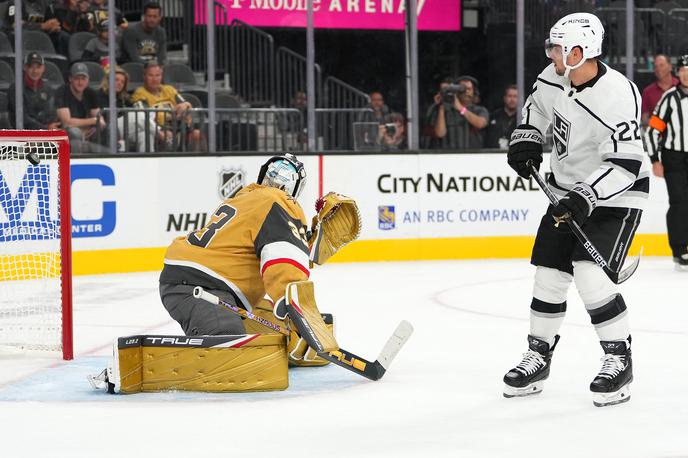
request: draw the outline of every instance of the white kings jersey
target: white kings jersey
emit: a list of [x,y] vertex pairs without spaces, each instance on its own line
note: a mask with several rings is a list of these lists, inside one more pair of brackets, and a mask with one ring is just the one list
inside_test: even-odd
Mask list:
[[580,181],[588,184],[597,195],[597,206],[634,208],[643,209],[649,193],[649,175],[650,167],[640,134],[640,114],[641,98],[637,86],[621,74],[598,61],[598,75],[590,81],[578,87],[572,86],[568,78],[557,75],[553,64],[549,65],[538,77],[531,93],[523,108],[523,123],[536,127],[544,135],[551,124],[554,144],[550,160],[552,173],[547,183],[554,194],[561,198]]

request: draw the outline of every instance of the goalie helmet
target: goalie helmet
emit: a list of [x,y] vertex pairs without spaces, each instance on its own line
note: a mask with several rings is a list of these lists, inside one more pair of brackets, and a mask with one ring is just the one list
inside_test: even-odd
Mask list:
[[275,156],[269,159],[262,165],[259,173],[257,183],[261,185],[273,187],[280,189],[296,200],[305,186],[306,180],[306,173],[302,162],[297,159],[295,155],[288,153],[281,156]]
[[[555,46],[560,46],[563,59],[563,63],[566,69],[564,76],[568,77],[570,71],[580,67],[588,59],[601,55],[602,51],[602,44],[604,36],[604,28],[600,20],[595,15],[588,13],[574,13],[566,16],[557,21],[550,31],[549,38],[545,43],[546,54],[548,58],[552,58],[552,53]],[[581,48],[583,56],[580,62],[573,66],[567,65],[567,58],[571,51],[577,46]]]

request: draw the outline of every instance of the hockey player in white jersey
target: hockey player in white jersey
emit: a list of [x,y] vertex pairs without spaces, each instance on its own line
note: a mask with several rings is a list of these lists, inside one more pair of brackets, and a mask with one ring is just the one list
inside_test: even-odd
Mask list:
[[621,269],[639,222],[649,189],[649,167],[640,135],[640,94],[635,84],[597,59],[601,52],[604,30],[599,18],[589,13],[574,13],[555,22],[546,41],[546,53],[552,62],[538,77],[522,112],[522,123],[512,134],[507,162],[522,177],[529,178],[532,165],[539,169],[542,159],[544,133],[552,126],[554,148],[551,154],[551,174],[548,179],[548,187],[560,200],[557,206],[550,205],[540,223],[531,259],[536,268],[530,317],[529,348],[520,363],[505,375],[504,397],[523,396],[540,392],[549,373],[552,355],[559,340],[558,332],[566,311],[567,290],[573,280],[595,328],[604,353],[601,369],[590,385],[595,406],[602,406],[621,403],[630,400],[629,384],[632,380],[631,339],[626,305],[616,285],[593,260],[568,227],[567,221],[575,220],[607,262],[611,270],[617,272]]

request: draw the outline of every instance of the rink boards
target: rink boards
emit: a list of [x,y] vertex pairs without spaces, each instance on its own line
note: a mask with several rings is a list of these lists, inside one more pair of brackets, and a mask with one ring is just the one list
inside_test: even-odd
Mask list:
[[[359,204],[363,221],[361,238],[344,249],[332,260],[342,262],[397,260],[503,258],[528,257],[539,221],[546,206],[546,198],[532,182],[517,177],[507,165],[503,154],[468,154],[388,155],[355,155],[302,156],[310,180],[300,200],[309,221],[314,212],[314,202],[321,192],[335,191],[354,197]],[[200,228],[220,201],[254,180],[265,157],[260,156],[76,159],[72,163],[72,205],[74,272],[79,274],[160,270],[165,249],[173,238]],[[631,252],[637,252],[639,245],[643,244],[645,255],[668,255],[665,224],[667,197],[663,181],[652,177],[650,201]]]

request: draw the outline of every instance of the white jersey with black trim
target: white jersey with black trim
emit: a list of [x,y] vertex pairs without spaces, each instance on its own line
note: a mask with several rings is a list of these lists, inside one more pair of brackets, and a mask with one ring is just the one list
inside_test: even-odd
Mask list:
[[550,161],[552,174],[548,181],[550,189],[561,198],[579,182],[587,183],[596,192],[597,206],[638,208],[643,209],[648,198],[650,163],[644,150],[640,132],[640,110],[641,98],[637,86],[618,72],[598,61],[598,74],[592,80],[578,87],[572,86],[568,78],[557,75],[553,64],[549,65],[537,78],[532,91],[523,108],[523,123],[535,126],[543,135],[551,125],[554,144]]

